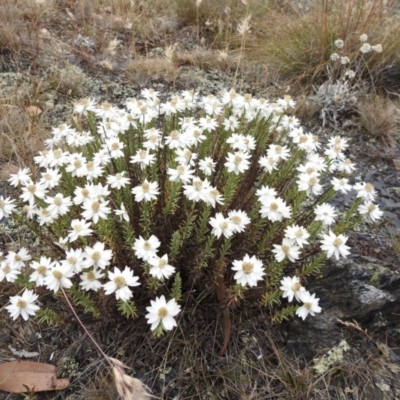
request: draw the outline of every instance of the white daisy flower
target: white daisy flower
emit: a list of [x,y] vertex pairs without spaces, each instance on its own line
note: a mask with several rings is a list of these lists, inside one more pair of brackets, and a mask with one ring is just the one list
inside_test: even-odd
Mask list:
[[310,243],[306,240],[308,239],[310,235],[307,230],[303,227],[302,227],[295,224],[294,225],[288,226],[285,230],[285,237],[289,239],[294,241],[301,249],[304,245]]
[[163,294],[161,297],[157,297],[155,301],[151,300],[151,306],[145,308],[149,313],[145,316],[148,321],[148,324],[151,324],[151,330],[154,331],[161,323],[164,330],[172,330],[173,327],[178,326],[174,318],[181,310],[175,299],[172,299],[167,302]]
[[15,200],[11,200],[9,197],[5,198],[2,196],[0,196],[0,221],[4,218],[8,218],[13,212],[16,207],[16,205],[12,204],[16,201]]
[[5,278],[7,282],[15,282],[18,276],[21,272],[20,268],[15,264],[6,260],[4,260],[0,262],[0,282],[2,282]]
[[35,261],[34,261],[29,265],[34,271],[30,276],[29,281],[31,282],[35,282],[36,286],[43,286],[44,284],[44,280],[49,270],[51,270],[54,265],[54,261],[53,261],[49,258],[42,256],[41,255],[39,262]]
[[71,270],[68,265],[62,264],[55,262],[52,268],[48,271],[46,276],[44,280],[44,284],[46,285],[47,289],[54,291],[54,293],[58,292],[59,288],[62,287],[68,289],[72,286],[72,282],[69,278],[75,274]]
[[367,201],[367,202],[363,204],[358,207],[358,211],[360,214],[368,217],[373,221],[379,220],[383,215],[383,212],[380,210],[378,205],[374,204],[370,201]]
[[321,240],[322,245],[321,249],[327,253],[327,257],[329,258],[334,255],[337,260],[342,256],[342,257],[346,258],[350,251],[349,252],[350,247],[345,244],[348,239],[349,238],[341,234],[337,235],[330,230],[328,235],[326,234],[323,235],[323,240]]
[[109,201],[90,200],[86,200],[83,205],[84,212],[82,212],[82,217],[88,220],[92,220],[97,225],[99,218],[103,219],[107,219],[108,215],[111,211],[111,207],[107,207]]
[[159,194],[159,187],[157,182],[150,182],[146,179],[141,185],[134,187],[131,191],[135,196],[135,201],[140,202],[144,200],[145,202],[157,199],[157,195]]
[[155,159],[155,155],[149,153],[149,150],[143,149],[140,150],[138,150],[136,154],[130,158],[130,162],[133,164],[139,164],[139,165],[142,171],[143,170],[147,167],[152,165],[154,163]]
[[85,253],[86,259],[84,262],[84,268],[92,267],[96,269],[98,268],[103,269],[110,265],[111,261],[113,255],[112,250],[105,250],[105,244],[101,242],[96,242],[93,247],[88,247],[90,246],[85,247]]
[[293,262],[299,258],[300,252],[300,247],[296,245],[294,241],[290,239],[286,238],[284,238],[281,245],[274,244],[273,247],[275,248],[271,251],[275,254],[275,259],[279,262],[283,261],[286,258]]
[[151,266],[150,270],[149,271],[150,275],[151,275],[158,278],[159,279],[163,279],[163,278],[167,279],[171,276],[172,276],[175,271],[175,267],[172,266],[168,264],[168,256],[166,253],[164,256],[160,257],[154,257],[148,260],[148,262]]
[[90,236],[94,230],[90,229],[91,223],[83,219],[75,219],[71,221],[71,229],[68,234],[69,241],[72,242],[78,239],[78,237]]
[[129,215],[123,203],[121,203],[120,209],[118,209],[114,210],[114,213],[118,216],[121,221],[124,220],[127,222],[131,221],[130,220]]
[[151,236],[147,241],[141,236],[137,240],[136,238],[133,247],[133,249],[135,252],[136,257],[148,262],[152,258],[157,257],[157,249],[160,247],[161,243],[155,235],[151,235]]
[[32,181],[30,169],[26,167],[26,168],[21,169],[15,174],[10,174],[10,179],[9,177],[8,182],[10,182],[10,185],[15,187],[20,185],[24,185],[25,186]]
[[351,190],[352,188],[352,186],[347,182],[350,181],[346,178],[343,178],[339,179],[334,177],[333,179],[332,177],[331,184],[333,185],[333,189],[336,191],[340,191],[341,193],[345,194]]
[[104,277],[104,274],[99,270],[94,269],[86,272],[83,272],[80,276],[81,281],[79,284],[83,290],[87,291],[92,290],[97,292],[99,289],[103,287],[102,283],[98,280]]
[[298,293],[299,300],[304,304],[296,310],[296,314],[304,320],[310,314],[311,316],[315,316],[315,313],[320,313],[322,310],[320,306],[318,305],[319,301],[319,298],[315,298],[315,294],[311,294],[307,291],[302,291]]
[[327,203],[323,203],[321,204],[316,206],[314,210],[315,216],[316,214],[315,220],[318,221],[318,220],[322,221],[324,225],[328,226],[333,224],[337,215],[336,211],[334,207]]
[[216,213],[215,217],[211,217],[209,221],[209,223],[212,227],[213,228],[211,233],[219,239],[223,234],[225,238],[227,238],[231,237],[236,229],[230,218],[225,218],[222,213]]
[[228,172],[233,172],[237,175],[244,172],[248,169],[250,165],[250,161],[247,160],[252,156],[244,152],[229,153],[229,151],[226,158],[225,167],[227,168]]
[[281,221],[285,218],[291,218],[291,207],[286,205],[286,204],[282,199],[278,198],[270,198],[263,202],[260,210],[259,211],[262,217],[267,218],[273,222],[277,221]]
[[258,259],[254,256],[250,257],[247,253],[242,260],[234,260],[232,270],[237,271],[234,276],[234,278],[238,284],[244,285],[242,286],[248,285],[251,287],[257,285],[257,281],[261,280],[265,273],[265,269],[261,260]]
[[29,316],[34,316],[39,309],[39,305],[38,307],[34,302],[38,299],[38,295],[34,294],[32,290],[25,289],[24,293],[20,296],[14,296],[10,297],[10,302],[11,304],[5,307],[11,316],[15,321],[20,315],[25,321],[29,319]]
[[267,152],[267,157],[276,157],[279,159],[286,160],[288,159],[290,155],[290,150],[286,147],[288,146],[283,146],[271,144],[268,149]]
[[111,175],[107,176],[107,183],[112,187],[110,188],[115,188],[119,189],[123,188],[127,185],[129,184],[130,180],[129,178],[125,176],[125,171],[120,172],[122,173],[118,173],[115,175]]
[[300,279],[295,276],[291,278],[289,277],[284,277],[280,282],[282,286],[279,288],[284,292],[282,296],[283,298],[287,297],[289,302],[292,302],[294,297],[296,300],[300,301],[299,297],[299,293],[305,291],[305,289],[300,283]]
[[207,179],[204,179],[204,181],[197,177],[194,177],[191,185],[185,185],[183,186],[184,190],[184,194],[188,199],[192,201],[197,202],[201,200],[207,202],[209,198],[208,190],[210,187],[210,185]]
[[233,232],[243,232],[245,229],[246,225],[247,225],[251,222],[250,219],[245,211],[237,210],[233,210],[228,213],[228,215],[230,220],[231,220],[233,228]]
[[167,173],[170,177],[169,176],[169,180],[174,182],[179,181],[180,181],[186,184],[191,181],[194,177],[194,170],[190,169],[189,165],[180,164],[182,165],[178,165],[176,169],[170,168],[168,168]]
[[114,272],[108,271],[108,277],[110,281],[103,285],[104,290],[106,295],[108,295],[115,292],[116,299],[118,300],[127,301],[132,297],[132,293],[128,286],[138,286],[141,284],[138,282],[139,278],[133,275],[133,271],[129,267],[125,266],[125,268],[122,272],[118,267],[114,267]]
[[366,202],[375,200],[376,192],[373,185],[370,183],[361,182],[363,183],[358,183],[353,186],[353,187],[357,192],[357,198],[361,198],[365,200]]
[[216,164],[211,157],[206,157],[205,159],[199,160],[198,165],[199,169],[207,176],[210,176],[215,170]]

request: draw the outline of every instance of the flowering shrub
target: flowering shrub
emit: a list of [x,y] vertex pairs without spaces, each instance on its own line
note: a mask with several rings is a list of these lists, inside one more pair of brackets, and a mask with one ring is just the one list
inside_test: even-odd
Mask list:
[[[203,96],[191,91],[185,91],[162,103],[154,90],[142,90],[142,100],[128,99],[124,110],[107,103],[97,104],[88,98],[75,104],[74,127],[64,124],[54,128],[52,138],[45,141],[46,148],[35,157],[36,171],[24,168],[9,178],[10,185],[20,188],[21,194],[15,199],[0,197],[0,219],[12,217],[21,224],[25,224],[40,237],[42,256],[32,257],[25,248],[2,255],[0,267],[0,281],[17,282],[27,288],[22,296],[13,297],[7,309],[14,319],[36,314],[46,318],[46,310],[38,310],[36,291],[68,291],[74,303],[99,316],[99,304],[115,305],[124,316],[132,317],[147,309],[146,320],[156,335],[173,328],[187,296],[214,288],[218,300],[225,309],[245,299],[249,292],[271,310],[272,319],[279,321],[296,314],[303,319],[322,311],[314,294],[310,294],[300,282],[306,277],[318,273],[327,257],[346,257],[349,253],[345,233],[365,217],[375,221],[383,214],[373,202],[376,192],[371,184],[362,182],[351,186],[349,176],[356,166],[345,156],[348,141],[337,136],[329,139],[324,150],[316,136],[303,130],[298,119],[285,113],[295,105],[289,97],[272,102],[227,90],[219,96]],[[336,194],[356,191],[355,201],[348,210],[339,210],[328,203]],[[295,299],[301,304],[289,305],[282,297],[290,303]]]

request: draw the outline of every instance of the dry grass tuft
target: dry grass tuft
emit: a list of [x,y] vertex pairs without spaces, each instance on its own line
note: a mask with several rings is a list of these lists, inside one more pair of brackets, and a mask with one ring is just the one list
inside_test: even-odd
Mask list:
[[41,117],[29,116],[26,111],[15,106],[9,105],[0,105],[0,159],[3,166],[7,169],[4,165],[12,161],[17,162],[21,167],[25,165],[31,166],[33,157],[42,148],[41,143],[41,137],[43,133],[43,128],[38,120]]
[[[279,72],[283,78],[304,86],[321,83],[327,78],[327,67],[330,63],[330,55],[337,50],[334,44],[335,40],[342,39],[345,43],[345,54],[352,60],[358,59],[362,61],[362,74],[372,78],[379,75],[379,71],[389,64],[400,62],[399,58],[398,45],[400,38],[400,21],[393,16],[393,10],[397,2],[384,0],[325,0],[313,2],[308,13],[292,6],[289,11],[275,6],[266,8],[261,12],[265,18],[262,24],[259,23],[253,31],[253,36],[246,45],[249,49],[247,55],[269,64],[271,68]],[[361,46],[359,36],[364,33],[368,35],[369,42],[374,45],[380,43],[384,47],[381,53],[374,52],[361,56],[359,50]]]
[[170,61],[165,57],[155,57],[151,58],[141,58],[133,60],[126,66],[125,74],[129,80],[134,81],[146,81],[150,79],[153,81],[156,80],[161,79],[172,82],[176,79],[178,72],[177,67]]
[[359,101],[356,106],[356,110],[358,115],[357,122],[371,136],[381,141],[387,145],[394,146],[399,138],[400,120],[400,106],[392,101],[379,96],[371,96]]
[[224,51],[219,51],[203,49],[197,49],[190,52],[186,52],[181,54],[178,53],[177,58],[177,63],[181,65],[192,65],[198,67],[202,69],[206,69],[215,68],[223,70],[228,70],[232,68],[236,65],[237,61],[236,57],[231,55]]

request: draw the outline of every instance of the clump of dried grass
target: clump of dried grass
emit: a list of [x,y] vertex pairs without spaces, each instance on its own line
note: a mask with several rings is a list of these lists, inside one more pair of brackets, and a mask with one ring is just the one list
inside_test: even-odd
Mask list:
[[196,49],[190,52],[178,53],[177,58],[178,64],[183,65],[192,65],[204,69],[217,68],[223,70],[229,70],[234,66],[237,61],[236,57],[224,51],[220,51],[205,49]]
[[29,110],[24,109],[11,105],[0,105],[0,160],[2,167],[2,175],[8,175],[9,169],[9,164],[32,165],[33,156],[41,149],[41,138],[44,130],[39,121],[39,117],[34,115],[29,115]]
[[390,146],[394,146],[399,138],[400,120],[400,106],[389,99],[384,98],[376,95],[364,98],[363,100],[357,102],[356,106],[357,118],[357,122],[369,135]]
[[134,81],[140,81],[150,79],[155,80],[160,79],[164,79],[168,81],[173,81],[176,79],[178,72],[176,65],[165,57],[148,57],[144,58],[140,58],[130,61],[125,70],[125,74],[129,80]]
[[393,16],[394,1],[378,0],[324,0],[314,2],[307,12],[292,7],[290,12],[277,7],[270,7],[262,12],[265,18],[262,24],[258,23],[253,30],[254,34],[248,41],[248,57],[267,63],[284,78],[304,88],[312,84],[320,84],[326,80],[328,74],[327,67],[330,63],[330,55],[337,50],[334,44],[335,40],[340,39],[344,40],[345,44],[346,55],[352,60],[360,57],[360,46],[359,35],[366,33],[371,44],[382,44],[384,50],[380,53],[373,52],[363,57],[363,74],[370,77],[379,75],[379,71],[389,64],[399,62],[398,43],[400,39],[400,21]]

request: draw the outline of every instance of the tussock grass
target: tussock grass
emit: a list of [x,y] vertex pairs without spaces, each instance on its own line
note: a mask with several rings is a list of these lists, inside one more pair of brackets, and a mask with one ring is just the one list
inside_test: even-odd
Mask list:
[[399,105],[388,99],[386,99],[380,96],[370,96],[358,102],[356,106],[356,110],[358,115],[357,122],[369,135],[386,144],[391,146],[395,145],[399,137],[400,121],[400,109]]
[[327,78],[327,67],[330,63],[330,55],[337,50],[334,44],[335,40],[342,39],[345,43],[345,53],[352,60],[360,57],[359,49],[361,45],[358,37],[362,34],[367,34],[369,42],[373,44],[381,43],[383,47],[382,53],[370,53],[362,56],[362,77],[374,77],[386,65],[399,62],[398,44],[400,39],[400,21],[392,15],[395,2],[380,0],[325,0],[314,2],[307,13],[292,7],[290,13],[278,7],[271,7],[262,11],[265,18],[264,23],[258,25],[253,37],[249,39],[247,56],[269,64],[274,69],[280,73],[281,77],[303,86],[312,84],[321,83]]

